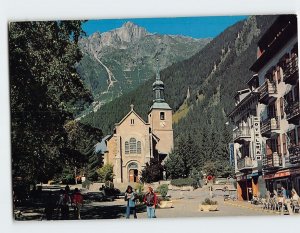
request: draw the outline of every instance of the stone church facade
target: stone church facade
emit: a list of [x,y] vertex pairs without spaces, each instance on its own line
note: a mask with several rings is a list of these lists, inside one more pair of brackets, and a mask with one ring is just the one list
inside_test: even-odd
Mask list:
[[112,164],[113,166],[115,176],[113,182],[118,183],[138,182],[141,176],[141,172],[144,168],[151,158],[156,158],[163,162],[173,148],[172,108],[165,102],[164,95],[164,84],[160,79],[159,75],[157,74],[156,80],[153,84],[154,98],[153,103],[148,114],[148,122],[146,122],[135,112],[133,104],[127,115],[119,122],[115,124],[114,133],[105,137],[99,144],[98,146],[104,156],[104,164]]

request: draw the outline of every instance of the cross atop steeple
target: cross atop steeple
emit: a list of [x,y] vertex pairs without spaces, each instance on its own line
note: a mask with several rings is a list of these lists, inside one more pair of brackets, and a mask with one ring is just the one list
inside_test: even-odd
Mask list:
[[132,104],[129,106],[131,107],[131,111],[133,111],[134,105]]

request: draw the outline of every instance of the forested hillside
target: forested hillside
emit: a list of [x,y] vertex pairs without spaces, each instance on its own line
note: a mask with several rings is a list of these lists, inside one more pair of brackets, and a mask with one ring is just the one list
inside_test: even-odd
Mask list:
[[[161,78],[165,84],[165,92],[166,100],[173,109],[176,122],[174,124],[175,150],[171,157],[173,161],[190,157],[186,154],[191,152],[191,161],[182,161],[186,169],[181,173],[187,176],[193,169],[216,170],[212,173],[225,175],[231,173],[228,161],[228,144],[231,139],[231,128],[225,124],[227,120],[226,115],[234,106],[233,97],[236,91],[245,87],[245,83],[253,74],[248,70],[256,58],[256,44],[259,38],[274,20],[276,16],[251,16],[247,20],[239,22],[225,30],[198,53],[185,61],[176,63],[161,71]],[[129,110],[129,105],[133,103],[137,112],[145,119],[152,102],[152,86],[153,78],[147,81],[135,90],[128,93],[103,106],[100,110],[85,117],[82,121],[102,129],[105,134],[111,133],[115,123],[119,121]],[[179,150],[184,146],[189,150],[184,156]],[[171,167],[181,164],[177,162],[167,164]],[[186,97],[189,88],[190,98]],[[176,178],[176,174],[170,174]]]

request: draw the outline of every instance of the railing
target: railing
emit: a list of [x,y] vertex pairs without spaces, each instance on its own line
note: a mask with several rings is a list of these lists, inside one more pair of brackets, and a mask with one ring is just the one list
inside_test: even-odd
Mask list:
[[283,81],[287,83],[292,83],[294,78],[295,82],[298,78],[298,75],[293,75],[297,73],[298,71],[298,57],[296,56],[290,58],[283,69]]
[[241,127],[237,128],[233,131],[233,140],[235,141],[239,139],[246,138],[247,138],[251,137],[250,132],[250,127],[246,126]]
[[300,110],[299,101],[295,102],[289,103],[288,104],[285,108],[285,111],[287,116],[287,120],[289,120],[300,114]]
[[261,134],[263,134],[273,131],[271,130],[276,130],[280,128],[280,122],[278,117],[272,117],[274,118],[269,118],[265,120],[262,122],[261,123]]
[[276,83],[274,81],[270,81],[267,79],[259,88],[258,90],[260,94],[260,99],[262,99],[269,95],[270,94],[276,94],[277,92]]
[[253,167],[252,160],[250,157],[244,157],[244,158],[237,160],[237,166],[238,170],[252,169],[251,168]]
[[300,146],[298,145],[293,145],[295,146],[291,146],[288,148],[289,154],[289,161],[291,164],[300,163]]
[[263,169],[267,169],[278,168],[282,167],[282,158],[281,154],[279,154],[276,152],[272,153],[274,154],[264,156],[262,161],[262,165]]

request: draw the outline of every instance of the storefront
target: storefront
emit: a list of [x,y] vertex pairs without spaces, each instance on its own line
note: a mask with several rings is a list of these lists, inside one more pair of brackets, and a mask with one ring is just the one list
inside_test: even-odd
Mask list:
[[250,200],[255,196],[264,196],[266,192],[266,186],[261,174],[262,173],[257,172],[246,175],[243,175],[237,176],[237,190],[238,200]]
[[298,194],[300,193],[300,168],[292,168],[283,170],[274,173],[268,174],[266,174],[263,176],[265,180],[267,190],[271,192],[273,194],[274,190],[279,193],[280,193],[281,189],[281,187],[283,187],[287,190],[287,194],[289,198],[290,197],[290,193],[292,189],[295,189]]

